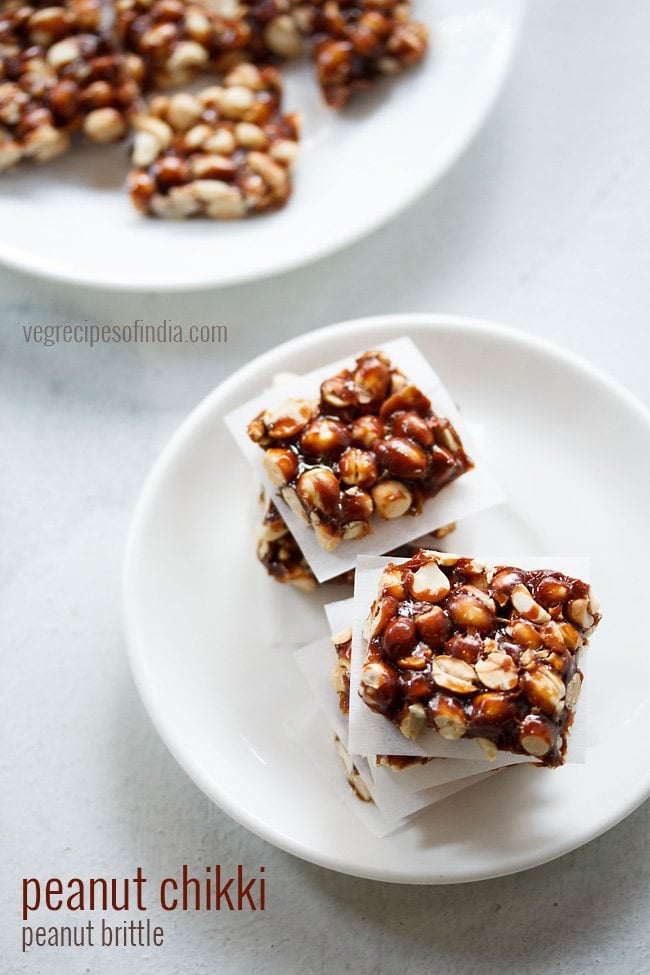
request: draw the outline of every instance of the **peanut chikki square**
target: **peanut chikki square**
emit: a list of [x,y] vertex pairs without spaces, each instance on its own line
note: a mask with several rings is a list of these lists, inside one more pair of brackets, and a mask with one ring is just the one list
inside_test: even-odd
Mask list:
[[97,0],[67,0],[58,5],[6,3],[0,12],[0,171],[13,167],[24,158],[46,163],[69,148],[71,134],[80,131],[91,141],[102,143],[117,141],[126,134],[129,118],[138,104],[144,68],[140,58],[119,53],[110,35],[103,31],[101,6]]
[[196,95],[181,93],[170,96],[156,96],[151,100],[148,114],[134,118],[135,135],[132,159],[137,168],[129,176],[129,189],[134,206],[143,212],[166,218],[180,218],[201,215],[216,219],[234,219],[282,207],[292,194],[291,168],[298,151],[298,121],[296,115],[281,115],[281,82],[277,69],[242,63],[229,72],[221,85],[208,87]]
[[407,738],[415,739],[429,726],[448,739],[477,738],[490,758],[499,750],[529,755],[550,768],[564,764],[567,740],[583,678],[577,657],[601,619],[589,584],[556,571],[525,571],[513,566],[487,566],[474,560],[423,550],[403,564],[389,564],[382,575],[367,625],[367,648],[360,679],[359,694],[368,707],[392,720]]
[[264,450],[263,465],[272,483],[277,486],[284,501],[313,530],[320,545],[331,552],[342,542],[360,539],[371,533],[373,518],[393,519],[421,513],[424,502],[473,467],[451,422],[433,412],[430,400],[399,371],[381,351],[368,351],[358,358],[353,369],[345,369],[322,383],[318,400],[289,400],[258,414],[248,426],[248,436]]

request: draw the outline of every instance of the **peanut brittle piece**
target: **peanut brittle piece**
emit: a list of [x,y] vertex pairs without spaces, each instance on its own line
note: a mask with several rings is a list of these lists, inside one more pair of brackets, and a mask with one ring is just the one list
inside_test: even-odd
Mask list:
[[132,158],[136,168],[129,177],[129,189],[133,203],[142,212],[165,218],[182,218],[200,215],[215,219],[234,219],[278,209],[288,201],[292,188],[291,170],[298,151],[298,118],[293,114],[281,115],[281,81],[274,67],[259,68],[249,63],[242,63],[229,72],[221,85],[208,87],[196,95],[185,93],[151,98],[149,113],[134,119],[135,134]]
[[578,656],[601,619],[589,585],[555,570],[526,571],[513,566],[488,566],[472,559],[423,550],[403,564],[389,564],[383,573],[367,626],[367,648],[358,691],[366,706],[392,720],[407,738],[415,739],[429,726],[448,739],[477,738],[489,759],[499,750],[529,755],[547,767],[562,765],[583,675],[578,666]]
[[42,4],[9,4],[4,6],[0,18],[0,171],[11,168],[25,158],[44,163],[67,151],[71,134],[81,131],[90,141],[102,143],[117,141],[126,134],[130,117],[138,105],[145,68],[139,58],[119,52],[110,36],[102,30],[101,9],[96,0],[64,0],[60,5],[47,7]]
[[146,64],[148,85],[161,88],[185,84],[203,72],[222,73],[232,67],[240,60],[250,58],[252,45],[255,39],[245,15],[247,9],[236,0],[214,0],[207,2],[189,0],[115,0],[116,29],[121,42],[126,48],[142,57]]
[[249,423],[248,436],[264,450],[264,469],[288,506],[308,525],[313,528],[320,546],[332,551],[343,541],[355,541],[371,533],[374,515],[387,520],[420,513],[424,502],[473,467],[451,422],[433,411],[430,400],[398,370],[381,351],[369,351],[360,356],[352,369],[346,369],[322,383],[318,400],[287,400],[271,410],[264,410]]
[[335,108],[344,107],[355,93],[368,89],[381,77],[395,75],[423,60],[428,48],[428,30],[423,24],[411,20],[410,3],[399,0],[315,0],[312,30],[313,54],[319,81],[326,103]]

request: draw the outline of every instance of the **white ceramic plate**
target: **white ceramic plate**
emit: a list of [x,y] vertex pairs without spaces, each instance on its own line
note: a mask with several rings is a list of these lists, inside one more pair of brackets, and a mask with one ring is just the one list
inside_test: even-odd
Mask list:
[[423,65],[340,116],[322,106],[309,66],[295,66],[285,71],[287,109],[300,109],[305,115],[304,139],[293,199],[283,211],[271,216],[228,224],[199,220],[168,222],[144,219],[134,211],[122,188],[127,169],[125,147],[86,147],[43,168],[26,168],[0,179],[0,260],[16,268],[71,282],[115,288],[164,290],[219,285],[254,279],[296,267],[326,255],[378,227],[410,203],[451,164],[481,125],[501,87],[519,29],[524,0],[415,0],[416,14],[433,27],[432,52]]
[[[643,608],[647,601],[648,523],[647,488],[650,463],[650,416],[632,396],[580,359],[518,332],[484,322],[436,316],[392,316],[346,323],[304,335],[252,361],[212,393],[182,425],[151,472],[134,516],[125,569],[125,604],[128,641],[135,679],[150,715],[174,756],[202,789],[239,822],[281,848],[322,865],[356,875],[398,882],[447,883],[494,877],[541,864],[588,841],[628,815],[650,792],[647,734],[650,718],[650,665]],[[481,421],[511,502],[507,506],[466,520],[453,537],[454,551],[589,555],[604,617],[589,652],[590,711],[599,716],[599,744],[589,751],[588,763],[551,772],[520,768],[508,771],[438,805],[405,830],[377,840],[325,789],[317,772],[282,727],[294,696],[306,688],[291,659],[289,643],[318,637],[307,623],[300,633],[301,601],[308,598],[268,580],[253,558],[249,505],[251,474],[222,423],[223,415],[264,387],[276,371],[305,372],[327,361],[409,334],[434,365],[469,419]]]

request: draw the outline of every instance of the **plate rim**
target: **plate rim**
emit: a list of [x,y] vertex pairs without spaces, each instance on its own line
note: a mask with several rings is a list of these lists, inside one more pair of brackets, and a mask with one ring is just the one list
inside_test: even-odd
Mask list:
[[[437,167],[414,183],[403,196],[398,197],[375,217],[370,217],[351,234],[341,233],[324,247],[315,246],[310,253],[306,249],[289,260],[282,258],[282,248],[274,249],[270,263],[262,271],[243,268],[222,280],[204,278],[194,281],[168,281],[164,279],[133,281],[77,271],[55,257],[36,257],[23,248],[16,248],[0,237],[0,265],[33,277],[63,284],[80,286],[112,292],[121,291],[131,294],[139,294],[150,291],[169,294],[229,287],[272,278],[318,262],[353,245],[386,225],[408,208],[449,171],[474,140],[490,116],[507,79],[521,35],[527,7],[527,0],[505,0],[512,7],[510,35],[500,48],[498,61],[491,77],[491,85],[478,110],[463,133],[449,144]],[[490,0],[499,4],[504,0]]]
[[309,862],[347,875],[374,881],[413,885],[441,886],[492,879],[513,875],[555,860],[597,838],[632,814],[650,795],[650,768],[639,778],[636,790],[628,795],[627,801],[594,829],[587,830],[583,838],[562,843],[550,856],[535,857],[534,853],[518,858],[517,865],[500,870],[466,870],[461,876],[433,875],[426,877],[406,871],[399,876],[376,869],[359,869],[348,865],[327,851],[315,851],[285,832],[269,826],[256,815],[232,802],[228,794],[218,787],[197,761],[180,746],[165,724],[164,713],[157,703],[146,678],[145,653],[136,637],[135,602],[132,598],[130,580],[136,569],[138,536],[158,487],[176,454],[206,415],[212,412],[214,401],[227,396],[261,370],[274,369],[276,362],[318,343],[343,334],[361,338],[364,333],[379,328],[420,329],[453,328],[488,331],[492,336],[556,358],[606,387],[610,393],[620,398],[650,430],[650,409],[621,383],[573,351],[515,327],[475,317],[441,313],[395,313],[353,319],[306,332],[268,350],[241,367],[213,389],[183,418],[158,454],[145,480],[132,514],[126,541],[122,575],[122,606],[126,650],[134,682],[149,718],[173,758],[205,795],[236,822],[273,846]]

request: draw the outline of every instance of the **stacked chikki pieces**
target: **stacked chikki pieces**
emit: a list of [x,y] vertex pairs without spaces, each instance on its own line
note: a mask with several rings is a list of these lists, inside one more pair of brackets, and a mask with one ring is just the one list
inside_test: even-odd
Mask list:
[[[585,715],[578,702],[584,680],[584,653],[602,616],[589,583],[557,567],[556,560],[525,559],[517,565],[493,563],[421,548],[410,559],[358,559],[354,598],[326,606],[332,636],[329,648],[325,640],[296,652],[296,660],[338,740],[336,745],[353,797],[373,800],[377,810],[368,824],[386,834],[449,795],[472,786],[495,772],[518,763],[550,769],[585,761]],[[583,573],[584,559],[558,560]],[[332,667],[329,685],[323,672],[323,655]],[[337,714],[333,712],[332,689],[338,699]],[[365,784],[367,795],[361,796],[359,780]]]
[[[306,377],[284,377],[289,386],[268,391],[255,401],[265,405],[245,421],[245,443],[240,445],[262,476],[262,516],[257,531],[257,555],[272,577],[307,591],[327,580],[353,579],[355,554],[362,543],[367,551],[411,556],[418,548],[416,541],[426,535],[427,544],[434,544],[455,528],[453,516],[494,502],[484,498],[485,480],[475,472],[454,419],[442,410],[456,411],[446,392],[435,403],[389,353],[394,349],[407,359],[415,355],[417,376],[435,388],[440,382],[411,341],[403,338],[383,349],[370,349],[331,370],[327,366]],[[440,493],[472,474],[472,486],[439,502]],[[236,438],[242,433],[238,415],[227,419]]]
[[[309,592],[330,581],[354,586],[354,598],[340,600],[341,586],[329,594],[338,601],[325,604],[330,636],[295,652],[296,661],[311,689],[295,738],[321,767],[325,763],[319,737],[325,716],[353,796],[374,807],[359,816],[381,835],[398,828],[422,810],[508,766],[522,764],[552,769],[585,760],[584,710],[577,707],[584,677],[583,655],[602,616],[588,580],[589,564],[584,558],[521,556],[510,561],[444,553],[438,547],[458,521],[506,500],[484,460],[474,434],[432,367],[410,339],[401,338],[320,368],[302,377],[288,376],[232,412],[225,420],[263,485],[263,514],[256,533],[256,555],[272,579]],[[283,623],[288,603],[281,600]]]
[[[297,156],[300,123],[296,113],[283,113],[280,64],[307,52],[312,59],[325,102],[333,108],[343,108],[354,94],[371,86],[381,76],[392,75],[422,60],[427,50],[427,28],[411,20],[409,4],[395,0],[358,0],[354,2],[275,0],[115,0],[104,5],[103,0],[29,0],[0,0],[0,173],[27,159],[43,164],[69,149],[71,136],[78,131],[94,143],[116,142],[135,131],[129,187],[133,204],[143,213],[172,219],[198,215],[219,219],[235,219],[283,207],[291,195],[291,171]],[[209,74],[213,83],[199,92],[155,93],[185,85]]]

